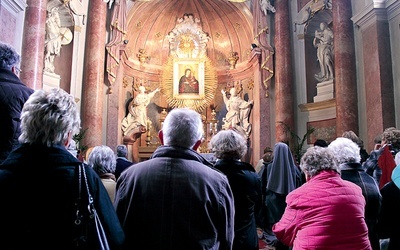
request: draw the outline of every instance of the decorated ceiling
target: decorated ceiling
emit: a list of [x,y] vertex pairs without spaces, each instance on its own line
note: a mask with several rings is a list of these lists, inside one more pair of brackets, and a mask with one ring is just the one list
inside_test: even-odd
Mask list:
[[140,50],[144,58],[142,58],[148,65],[162,65],[167,62],[170,54],[170,42],[168,35],[176,26],[184,16],[184,14],[192,14],[197,23],[205,34],[209,36],[206,46],[206,54],[217,68],[223,68],[229,66],[228,59],[232,52],[237,53],[238,59],[238,63],[247,61],[254,38],[252,24],[252,14],[247,3],[234,3],[222,0],[154,0],[152,1],[136,2],[129,7],[127,18],[126,36],[127,44],[125,50],[130,61],[139,61]]

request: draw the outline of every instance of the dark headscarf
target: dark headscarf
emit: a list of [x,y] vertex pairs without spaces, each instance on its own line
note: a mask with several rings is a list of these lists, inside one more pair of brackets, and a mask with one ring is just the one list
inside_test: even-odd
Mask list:
[[284,143],[278,142],[280,143],[276,143],[273,152],[274,156],[273,161],[267,168],[267,183],[266,187],[267,189],[279,194],[287,194],[289,193],[299,186],[300,175],[300,171],[294,162],[292,154],[288,146]]

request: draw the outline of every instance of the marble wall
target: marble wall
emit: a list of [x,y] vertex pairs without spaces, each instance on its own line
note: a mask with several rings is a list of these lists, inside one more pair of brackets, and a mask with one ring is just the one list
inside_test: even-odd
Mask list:
[[0,41],[8,43],[14,46],[17,51],[21,54],[22,41],[23,27],[25,12],[26,2],[23,0],[2,0],[0,3]]

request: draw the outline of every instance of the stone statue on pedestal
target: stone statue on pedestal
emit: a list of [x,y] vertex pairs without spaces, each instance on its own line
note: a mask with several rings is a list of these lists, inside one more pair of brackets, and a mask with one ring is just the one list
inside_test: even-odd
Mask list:
[[145,94],[145,87],[140,85],[139,89],[140,93],[133,99],[129,105],[129,112],[127,116],[122,120],[122,129],[124,136],[127,135],[134,129],[141,126],[145,127],[147,130],[147,107],[151,100],[154,96],[159,90],[158,88],[151,92]]
[[317,74],[315,74],[315,78],[320,82],[327,81],[333,79],[334,75],[334,71],[333,70],[334,66],[333,53],[333,31],[329,28],[325,22],[320,22],[320,30],[315,30],[315,37],[313,41],[313,45],[317,48],[317,56],[319,63],[321,71]]
[[234,87],[230,89],[230,95],[229,99],[226,95],[226,92],[222,88],[221,93],[222,93],[224,102],[226,106],[227,111],[228,111],[226,115],[223,119],[224,123],[222,127],[224,129],[232,129],[236,130],[244,136],[248,138],[251,132],[251,125],[249,122],[249,118],[250,112],[254,101],[244,101],[241,97],[237,95],[237,91]]

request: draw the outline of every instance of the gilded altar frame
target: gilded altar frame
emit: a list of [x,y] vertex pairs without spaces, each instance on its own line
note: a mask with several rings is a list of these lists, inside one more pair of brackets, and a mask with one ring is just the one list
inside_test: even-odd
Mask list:
[[[199,112],[203,111],[206,107],[210,105],[214,97],[217,86],[217,76],[216,71],[208,57],[203,57],[195,59],[185,59],[170,57],[168,61],[164,66],[161,85],[161,91],[166,96],[169,107],[176,108],[187,107],[195,110]],[[198,72],[196,72],[196,76],[198,76],[199,86],[199,94],[179,94],[179,80],[181,75],[183,75],[185,65],[191,65],[195,68],[198,68]]]
[[[195,110],[199,112],[203,111],[213,100],[217,86],[217,73],[211,61],[206,55],[207,51],[206,47],[210,37],[207,33],[202,30],[201,21],[192,14],[187,13],[177,19],[175,27],[170,31],[166,37],[169,42],[169,50],[170,54],[167,62],[163,67],[162,74],[161,93],[165,95],[167,99],[168,106],[174,108],[187,107]],[[179,93],[179,83],[180,79],[188,68],[192,70],[198,83],[198,93],[193,93],[191,83],[189,86],[189,93]]]

